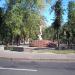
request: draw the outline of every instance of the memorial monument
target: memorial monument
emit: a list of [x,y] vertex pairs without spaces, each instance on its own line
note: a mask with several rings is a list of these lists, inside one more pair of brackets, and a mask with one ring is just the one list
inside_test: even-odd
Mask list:
[[42,38],[42,34],[43,28],[44,26],[42,22],[39,27],[38,39],[36,40],[30,41],[32,42],[28,45],[31,47],[52,47],[56,45],[54,44],[52,44],[54,43],[49,40],[45,40]]
[[38,36],[38,40],[43,40],[42,37],[42,25],[39,26],[40,30]]

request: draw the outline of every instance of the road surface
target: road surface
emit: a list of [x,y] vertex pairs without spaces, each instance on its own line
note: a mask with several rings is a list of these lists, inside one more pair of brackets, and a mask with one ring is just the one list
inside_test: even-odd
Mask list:
[[50,61],[46,62],[48,61],[44,62],[39,62],[41,61],[37,62],[29,61],[25,61],[19,62],[21,61],[16,61],[4,59],[1,58],[0,61],[0,75],[75,75],[75,62],[48,62]]

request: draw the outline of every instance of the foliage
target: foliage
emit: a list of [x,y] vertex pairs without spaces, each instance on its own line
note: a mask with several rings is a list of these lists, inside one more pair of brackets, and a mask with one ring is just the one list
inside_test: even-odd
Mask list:
[[70,1],[68,5],[68,20],[69,28],[71,29],[69,29],[72,33],[73,36],[75,36],[74,32],[75,34],[75,28],[74,30],[75,24],[75,2],[71,1]]
[[45,29],[43,32],[43,36],[42,34],[43,39],[47,39],[48,40],[53,39],[54,35],[54,33],[53,35],[54,31],[53,27],[50,26],[46,28]]
[[15,39],[19,34],[19,36],[25,38],[23,39],[28,38],[37,39],[37,36],[39,32],[39,25],[41,25],[41,20],[43,20],[43,18],[40,14],[39,10],[41,10],[41,8],[45,7],[46,1],[48,0],[5,0],[7,4],[6,6],[7,6],[6,12],[1,11],[4,9],[0,9],[0,14],[1,12],[0,17],[0,24],[1,24],[0,28],[0,32],[1,40],[4,40],[6,42],[12,42],[10,41],[15,40]]
[[19,36],[25,38],[23,39],[28,38],[37,39],[37,34],[39,33],[39,29],[40,21],[42,18],[42,17],[39,13],[39,9],[42,7],[40,6],[45,4],[41,2],[45,2],[41,0],[14,0],[16,1],[12,0],[6,0],[8,8],[5,14],[5,20],[4,20],[6,27],[7,25],[8,31],[7,30],[8,33],[7,34],[10,40],[15,39],[19,34]]
[[59,47],[59,31],[61,24],[62,14],[61,10],[62,12],[61,4],[61,0],[57,0],[55,5],[54,6],[55,15],[55,19],[53,25],[53,26],[56,31],[58,43],[58,49]]
[[0,8],[0,40],[3,41],[4,39],[5,37],[6,39],[7,33],[6,33],[8,30],[7,26],[6,26],[4,21],[5,19],[5,15],[2,8]]
[[59,29],[59,28],[61,25],[62,14],[61,10],[62,12],[61,1],[62,0],[57,0],[55,6],[54,7],[55,15],[55,19],[53,25],[54,29]]

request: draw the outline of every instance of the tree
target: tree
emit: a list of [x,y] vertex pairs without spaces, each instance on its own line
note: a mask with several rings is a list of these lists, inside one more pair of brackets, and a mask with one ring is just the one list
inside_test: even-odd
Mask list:
[[72,35],[71,34],[72,42],[74,41],[75,33],[75,28],[74,30],[75,26],[75,2],[73,1],[69,1],[68,8],[68,29],[69,31]]
[[40,20],[42,19],[43,21],[42,17],[43,18],[39,13],[40,13],[39,10],[44,7],[47,0],[6,0],[7,5],[7,9],[4,16],[4,21],[5,25],[4,23],[5,27],[4,26],[5,30],[7,33],[5,33],[4,39],[6,40],[7,38],[8,41],[12,41],[18,36],[23,37],[25,41],[26,37],[27,38],[37,39],[37,35],[39,31]]
[[1,7],[0,9],[0,26],[2,26],[3,22],[3,11]]
[[3,11],[3,8],[0,8],[0,39],[2,42],[3,44],[4,38],[5,36],[6,38],[6,32],[7,28],[4,22],[5,19],[4,18],[5,15]]
[[53,25],[54,28],[57,32],[56,31],[58,43],[58,50],[59,48],[59,31],[61,24],[62,11],[61,4],[61,0],[57,0],[55,5],[54,6],[55,15],[55,19]]
[[54,30],[52,26],[48,26],[50,27],[45,27],[45,29],[44,29],[42,37],[45,39],[49,40],[53,39],[54,41],[54,33],[53,35],[54,31]]
[[10,32],[9,32],[12,39],[16,37],[18,36],[16,35],[20,35],[21,37],[21,34],[24,38],[25,40],[26,37],[34,39],[37,38],[37,34],[39,30],[40,20],[41,18],[42,20],[42,17],[37,11],[39,7],[38,8],[38,3],[37,2],[39,1],[35,0],[15,0],[15,3],[14,0],[10,1],[11,0],[8,0],[8,9],[6,10],[8,10],[6,14],[5,21],[7,27],[8,25],[8,28]]
[[1,30],[2,27],[3,21],[3,12],[1,7],[0,9],[0,39],[1,41],[1,36],[2,30],[1,32],[2,28]]
[[17,4],[20,3],[24,8],[31,9],[31,7],[33,11],[34,9],[38,8],[36,9],[44,7],[44,5],[45,5],[47,0],[6,0],[7,6],[8,4],[8,9],[11,9],[14,4],[15,6],[16,2]]

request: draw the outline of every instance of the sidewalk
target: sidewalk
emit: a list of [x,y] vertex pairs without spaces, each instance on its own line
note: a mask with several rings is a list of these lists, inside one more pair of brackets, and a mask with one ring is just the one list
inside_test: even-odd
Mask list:
[[66,60],[75,61],[75,54],[61,54],[47,53],[40,53],[26,52],[19,52],[6,50],[0,50],[0,58],[3,58],[17,60]]

